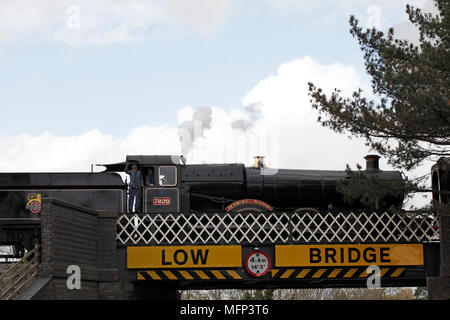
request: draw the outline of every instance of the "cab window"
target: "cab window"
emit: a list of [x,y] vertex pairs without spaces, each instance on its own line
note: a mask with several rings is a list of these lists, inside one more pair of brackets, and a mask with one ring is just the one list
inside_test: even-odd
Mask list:
[[159,167],[159,175],[158,173],[159,181],[159,185],[162,186],[176,186],[177,182],[177,174],[176,167],[174,166],[163,166]]
[[152,167],[146,167],[144,168],[143,168],[142,172],[146,187],[153,187],[155,183],[155,175],[154,168]]

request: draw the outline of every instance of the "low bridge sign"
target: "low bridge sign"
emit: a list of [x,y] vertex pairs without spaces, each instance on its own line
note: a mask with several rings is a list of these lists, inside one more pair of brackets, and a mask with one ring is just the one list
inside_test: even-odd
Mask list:
[[[418,220],[405,217],[391,217],[387,214],[377,215],[365,215],[346,215],[342,224],[333,224],[339,219],[329,220],[330,214],[313,213],[308,221],[303,213],[296,222],[295,215],[286,215],[290,220],[283,220],[285,213],[222,214],[214,215],[159,215],[155,219],[151,214],[119,216],[118,233],[118,253],[122,279],[132,281],[152,281],[158,283],[168,283],[177,288],[281,288],[366,287],[369,278],[380,277],[382,286],[426,286],[426,276],[434,275],[439,266],[439,238],[435,227],[436,221]],[[311,222],[320,220],[329,221],[325,228],[317,222],[318,226],[311,226]],[[381,221],[385,227],[380,231],[379,226]],[[390,221],[394,227],[388,229]],[[227,222],[222,228],[221,221]],[[301,226],[302,219],[306,226]]]

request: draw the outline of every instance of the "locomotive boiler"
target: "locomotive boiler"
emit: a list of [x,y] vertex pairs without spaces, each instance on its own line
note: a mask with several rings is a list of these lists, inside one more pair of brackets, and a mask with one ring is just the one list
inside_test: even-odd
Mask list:
[[[48,198],[57,199],[96,210],[126,212],[127,194],[127,185],[118,173],[124,171],[126,162],[137,165],[144,176],[144,180],[150,167],[154,174],[154,187],[143,187],[141,210],[146,213],[179,213],[202,212],[274,211],[279,210],[292,211],[306,208],[310,210],[333,209],[356,209],[365,207],[360,203],[347,204],[343,201],[343,197],[336,189],[339,180],[348,178],[348,173],[343,171],[282,169],[266,168],[261,157],[257,157],[254,167],[246,167],[242,164],[186,164],[177,156],[149,155],[128,155],[125,162],[102,165],[107,169],[98,173],[0,173],[0,217],[16,218],[39,217],[41,199]],[[386,181],[403,181],[402,173],[398,171],[383,171],[379,169],[378,156],[370,155],[366,157],[366,169],[364,173],[368,175],[376,174],[379,179]],[[388,207],[393,205],[401,208],[403,197],[392,197],[383,202]]]
[[[186,165],[180,162],[178,157],[172,156],[128,156],[127,161],[138,165],[144,176],[150,167],[155,174],[155,187],[143,189],[143,212],[181,212],[185,213],[203,211],[227,212],[250,211],[270,211],[279,210],[292,211],[306,208],[319,210],[324,209],[344,209],[349,208],[356,209],[365,207],[360,203],[347,204],[343,201],[343,197],[336,189],[338,181],[348,178],[348,173],[344,171],[282,169],[267,168],[264,164],[262,157],[256,157],[255,165],[251,167],[246,167],[242,164],[202,164]],[[377,178],[384,181],[397,181],[402,182],[404,178],[400,171],[382,171],[379,167],[379,156],[369,154],[366,158],[366,167],[365,174],[370,175],[376,174]],[[379,202],[385,205],[377,209],[385,209],[391,206],[402,207],[403,197],[388,197]],[[125,163],[105,165],[106,172],[110,172],[123,170]]]

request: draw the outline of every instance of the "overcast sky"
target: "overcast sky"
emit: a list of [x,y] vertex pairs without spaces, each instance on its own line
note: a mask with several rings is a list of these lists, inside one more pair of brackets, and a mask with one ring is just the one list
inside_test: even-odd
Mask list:
[[[431,0],[260,0],[189,0],[148,1],[90,0],[69,1],[57,0],[1,0],[0,5],[0,107],[2,119],[0,129],[0,171],[89,171],[90,164],[124,160],[126,154],[180,154],[184,151],[189,162],[243,162],[249,165],[254,154],[265,155],[267,164],[274,167],[325,169],[344,169],[346,164],[363,163],[362,157],[369,152],[362,140],[350,140],[316,124],[317,113],[311,109],[307,91],[307,82],[311,80],[328,91],[338,87],[347,95],[360,86],[370,96],[369,83],[364,71],[362,55],[356,40],[350,36],[348,21],[351,14],[356,15],[362,26],[376,26],[382,30],[394,26],[402,38],[414,39],[417,35],[407,22],[406,3],[431,9]],[[192,145],[182,149],[179,136],[181,129],[192,131],[194,120],[202,122]],[[407,175],[413,176],[429,172],[429,164]],[[381,167],[388,168],[384,159]]]

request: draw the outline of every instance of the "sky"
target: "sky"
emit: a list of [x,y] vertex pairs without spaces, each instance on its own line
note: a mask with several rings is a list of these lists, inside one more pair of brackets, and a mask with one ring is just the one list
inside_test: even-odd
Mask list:
[[[0,141],[0,171],[88,171],[92,163],[106,163],[124,160],[127,154],[184,154],[189,163],[207,163],[240,162],[250,166],[254,155],[264,155],[269,167],[344,170],[346,164],[364,163],[363,157],[370,152],[361,139],[348,139],[317,124],[317,112],[311,109],[306,82],[311,81],[328,92],[338,87],[347,96],[360,87],[370,98],[371,92],[368,78],[365,73],[362,54],[355,39],[349,33],[349,16],[355,15],[363,27],[375,26],[382,31],[394,26],[398,37],[417,42],[417,32],[407,20],[406,2],[433,12],[431,0],[199,0],[126,0],[1,0],[0,5],[0,108],[1,112]],[[412,177],[429,173],[431,162],[408,175]],[[381,160],[382,169],[389,169],[385,159]]]

